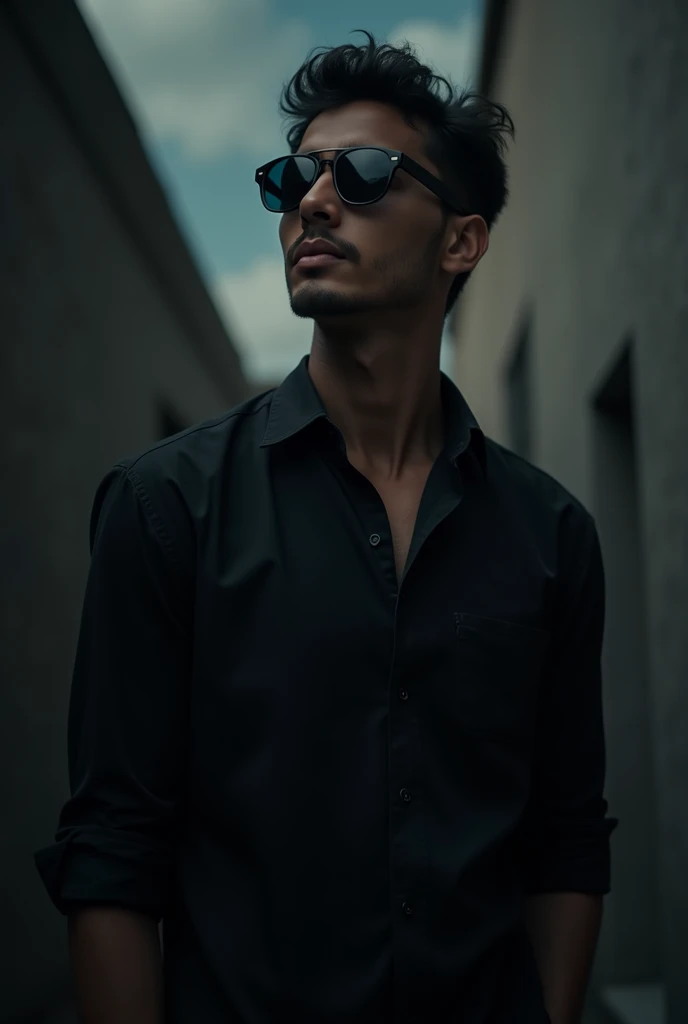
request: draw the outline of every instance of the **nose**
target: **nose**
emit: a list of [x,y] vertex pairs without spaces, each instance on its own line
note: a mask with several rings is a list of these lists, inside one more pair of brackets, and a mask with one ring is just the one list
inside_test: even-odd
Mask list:
[[303,225],[326,222],[330,226],[336,226],[341,220],[342,203],[334,185],[332,165],[329,161],[322,166],[320,175],[300,203],[299,212]]

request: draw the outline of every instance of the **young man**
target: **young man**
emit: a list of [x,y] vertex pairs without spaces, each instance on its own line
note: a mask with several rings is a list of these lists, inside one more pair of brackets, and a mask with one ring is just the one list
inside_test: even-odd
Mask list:
[[[388,1024],[573,1024],[579,1017],[609,878],[600,679],[604,579],[595,525],[585,509],[555,481],[484,437],[461,394],[438,369],[442,324],[462,285],[488,248],[488,231],[506,200],[503,142],[513,128],[506,110],[475,95],[454,95],[407,49],[367,43],[320,51],[299,70],[283,95],[291,154],[256,171],[263,205],[276,214],[293,312],[314,320],[312,351],[278,389],[119,463],[99,486],[92,519],[92,558],[72,690],[69,732],[71,788],[54,845],[36,854],[52,900],[68,916],[77,992],[85,1024]],[[156,928],[163,920],[164,968]]]

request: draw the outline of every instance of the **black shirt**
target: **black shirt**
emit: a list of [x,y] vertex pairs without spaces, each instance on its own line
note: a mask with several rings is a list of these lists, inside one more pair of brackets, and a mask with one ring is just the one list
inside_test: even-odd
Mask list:
[[550,477],[484,437],[455,385],[442,377],[446,444],[427,481],[402,582],[397,584],[392,539],[383,503],[372,485],[347,461],[342,435],[329,420],[308,374],[307,357],[279,388],[121,462],[105,477],[95,497],[91,535],[92,556],[73,680],[68,731],[71,797],[62,810],[55,844],[35,854],[49,896],[64,913],[75,903],[118,904],[163,918],[167,1020],[176,1024],[450,1024],[528,1024],[547,1020],[536,966],[522,921],[524,894],[549,891],[608,892],[610,819],[606,817],[600,655],[603,626],[603,573],[595,523],[579,503]]

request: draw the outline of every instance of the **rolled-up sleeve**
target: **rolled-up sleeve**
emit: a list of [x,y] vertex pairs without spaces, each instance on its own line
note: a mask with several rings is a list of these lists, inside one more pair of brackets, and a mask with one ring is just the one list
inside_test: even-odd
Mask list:
[[87,583],[70,696],[68,738],[70,796],[61,812],[54,844],[35,852],[35,863],[52,901],[63,914],[75,904],[113,904],[162,917],[169,898],[182,785],[188,746],[188,684],[190,673],[192,599],[187,570],[174,540],[139,475],[129,467],[117,466],[105,478],[96,492],[91,521],[91,565]]
[[553,625],[552,638],[541,689],[539,720],[532,780],[532,794],[525,820],[525,886],[528,893],[569,891],[603,895],[610,891],[610,836],[618,821],[607,815],[608,804],[604,798],[605,764],[601,661],[605,608],[605,589],[602,556],[594,520],[580,508],[574,508],[561,530],[561,571]]

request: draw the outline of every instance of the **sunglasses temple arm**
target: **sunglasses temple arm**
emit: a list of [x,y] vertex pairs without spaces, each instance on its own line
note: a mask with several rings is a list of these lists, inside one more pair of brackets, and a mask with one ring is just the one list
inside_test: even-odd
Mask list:
[[411,158],[403,154],[399,165],[414,177],[422,184],[453,209],[457,213],[465,215],[465,211],[445,184]]

